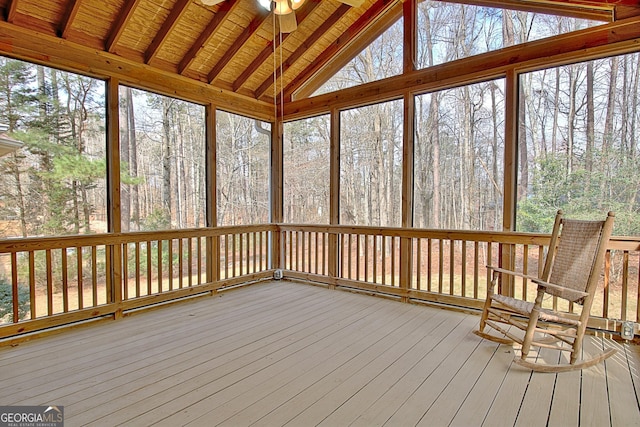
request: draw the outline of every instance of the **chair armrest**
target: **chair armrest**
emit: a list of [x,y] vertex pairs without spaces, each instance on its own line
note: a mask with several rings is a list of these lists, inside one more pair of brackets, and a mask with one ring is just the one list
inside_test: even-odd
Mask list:
[[530,280],[536,284],[540,287],[554,289],[558,291],[569,291],[578,295],[587,297],[588,293],[554,284],[544,281],[534,276],[528,275],[510,270],[508,270],[501,268],[488,265],[487,264],[487,268],[496,272],[507,274],[513,276],[521,277]]
[[574,294],[580,295],[581,297],[585,297],[589,295],[589,293],[570,288],[568,288],[558,285],[547,282],[536,278],[531,281],[535,283],[540,287],[554,289],[561,292],[564,291],[570,292]]
[[492,266],[487,264],[487,268],[496,272],[507,274],[513,276],[521,277],[527,279],[534,281],[532,280],[539,280],[537,277],[528,275],[514,271]]

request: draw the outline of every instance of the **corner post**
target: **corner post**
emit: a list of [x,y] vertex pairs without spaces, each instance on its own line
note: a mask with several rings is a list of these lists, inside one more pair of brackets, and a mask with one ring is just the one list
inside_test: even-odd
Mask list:
[[[205,106],[205,118],[206,134],[205,138],[206,196],[206,227],[214,229],[217,227],[217,180],[216,176],[217,166],[216,141],[216,106],[211,103]],[[206,240],[206,277],[207,283],[211,283],[218,282],[220,278],[220,262],[219,245],[220,239],[218,235],[207,235]],[[211,294],[216,293],[215,288]]]
[[[330,123],[330,190],[329,213],[331,225],[339,225],[340,221],[339,202],[340,194],[340,112],[336,107],[331,110]],[[339,262],[341,254],[338,243],[338,234],[330,232],[328,246],[328,272],[331,282],[330,286],[332,289],[340,274],[339,267]]]
[[[414,180],[414,140],[415,110],[414,97],[411,92],[405,92],[403,99],[403,132],[402,209],[402,228],[409,228],[413,226],[413,202]],[[403,0],[404,31],[403,72],[408,73],[415,69],[417,47],[416,38],[417,12],[417,0]],[[403,292],[401,297],[403,302],[408,302],[412,279],[413,268],[413,239],[408,237],[400,237],[400,286]]]
[[[107,197],[108,229],[110,233],[117,234],[121,233],[121,187],[119,112],[119,80],[111,77],[107,82],[107,143],[106,157],[107,161]],[[106,253],[109,277],[107,279],[108,300],[115,305],[114,318],[118,319],[122,317],[122,290],[126,280],[122,275],[122,247],[118,244],[113,244]]]
[[271,154],[270,158],[271,166],[271,223],[276,225],[276,229],[272,232],[271,247],[270,249],[272,262],[271,268],[276,269],[284,269],[281,244],[282,241],[280,229],[277,225],[283,222],[283,123],[276,113],[273,121],[271,135]]

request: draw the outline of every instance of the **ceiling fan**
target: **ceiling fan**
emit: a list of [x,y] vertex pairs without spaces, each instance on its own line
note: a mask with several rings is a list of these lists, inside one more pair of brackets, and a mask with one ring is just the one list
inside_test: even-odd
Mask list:
[[[280,29],[282,33],[289,33],[293,31],[297,28],[297,23],[295,15],[295,11],[304,4],[305,0],[257,0],[259,4],[267,10],[272,12],[280,17]],[[340,2],[353,7],[358,7],[363,4],[364,0],[337,0]],[[221,3],[226,0],[201,0],[202,3],[207,6],[212,6]]]

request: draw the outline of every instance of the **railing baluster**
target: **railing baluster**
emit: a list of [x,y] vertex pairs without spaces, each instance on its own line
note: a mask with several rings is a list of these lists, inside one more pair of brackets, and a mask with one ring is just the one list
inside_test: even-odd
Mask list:
[[179,238],[178,241],[178,272],[179,270],[178,279],[178,285],[179,289],[183,289],[184,264],[183,253],[183,238]]
[[622,290],[621,313],[621,318],[623,321],[627,321],[628,299],[628,282],[629,260],[629,251],[623,251],[623,255],[622,282]]
[[638,261],[637,269],[638,275],[636,283],[636,308],[635,317],[634,321],[636,322],[640,321],[640,254],[638,257],[637,255]]
[[422,286],[421,285],[421,277],[422,271],[421,267],[422,261],[422,238],[415,238],[415,245],[416,245],[414,261],[416,269],[415,278],[415,289],[421,290]]
[[474,245],[474,262],[473,271],[474,269],[473,278],[473,298],[478,300],[479,277],[479,242],[475,240]]
[[375,283],[379,283],[378,277],[377,275],[378,271],[377,267],[378,263],[378,257],[379,247],[378,242],[380,238],[379,236],[374,236],[373,241],[373,282]]
[[352,249],[353,234],[348,234],[348,274],[347,278],[352,279],[352,260],[353,256]]
[[356,241],[356,272],[355,276],[356,280],[361,280],[361,263],[360,259],[361,249],[361,239],[362,235],[361,234],[357,234],[355,235]]
[[427,242],[427,291],[431,292],[432,290],[432,239],[428,237]]
[[[123,287],[123,300],[129,300],[129,277],[128,262],[129,252],[128,250],[129,246],[128,242],[122,245],[122,257],[123,261],[122,266],[123,275],[122,273]],[[80,277],[78,286],[79,288],[79,295],[83,293],[80,290],[81,286]],[[81,297],[79,301],[80,308],[82,308]],[[81,262],[79,260],[78,265],[81,266]],[[81,270],[78,275],[81,276]]]
[[243,275],[244,273],[244,259],[243,261],[244,253],[244,233],[241,233],[237,235],[238,239],[238,258],[239,256],[238,265],[238,275]]
[[438,287],[438,292],[441,293],[443,292],[443,283],[444,277],[443,279],[444,263],[444,255],[443,257],[444,252],[443,243],[444,243],[443,239],[439,239],[439,256]]
[[48,316],[54,315],[53,296],[53,283],[52,260],[52,254],[50,248],[45,251],[46,255],[46,271],[47,293],[47,310]]
[[77,268],[76,274],[77,280],[77,293],[78,291],[77,299],[78,309],[83,309],[83,291],[84,293],[83,286],[83,267],[82,260],[83,258],[82,253],[83,247],[75,247],[76,254],[76,258]]
[[609,293],[610,285],[611,263],[611,251],[607,251],[605,256],[604,279],[604,285],[603,306],[602,317],[607,318],[609,317]]
[[[92,291],[93,305],[94,307],[98,305],[98,295],[97,260],[97,246],[91,246],[91,257],[92,279]],[[137,277],[140,278],[139,269]]]
[[147,268],[147,294],[145,295],[150,295],[153,293],[152,290],[152,253],[151,242],[147,240],[146,245]]
[[37,307],[36,284],[35,256],[34,251],[29,251],[28,254],[29,281],[30,301],[30,309],[31,319],[37,318]]
[[204,255],[202,249],[202,238],[200,237],[196,237],[197,257],[197,284],[200,285],[202,284],[202,275],[204,274],[202,260]]
[[386,256],[387,240],[387,236],[381,236],[381,244],[382,266],[382,279],[381,284],[385,285],[387,283],[386,278]]
[[[491,242],[487,242],[487,260],[486,264],[496,266],[498,266],[498,263],[494,263],[493,260],[493,246]],[[483,298],[486,298],[486,295],[491,284],[492,279],[490,270],[486,268],[486,287],[487,287],[485,295],[483,295]]]
[[395,236],[391,236],[391,286],[395,286],[396,280],[395,281],[396,265],[396,238]]
[[[522,270],[524,274],[528,274],[528,265],[529,247],[528,245],[524,245],[523,250],[523,265]],[[522,280],[522,286],[523,300],[528,294],[528,281],[527,279],[523,277]]]
[[141,274],[140,265],[140,257],[141,249],[140,242],[135,242],[135,253],[134,257],[136,274],[135,281],[135,294],[136,298],[140,297],[141,288],[140,279]]
[[157,293],[163,293],[163,273],[162,252],[162,246],[163,248],[162,240],[158,240],[157,243]]
[[467,255],[466,244],[467,244],[466,240],[461,240],[461,257],[462,263],[461,268],[462,266],[461,275],[461,296],[466,296],[466,277]]
[[12,294],[12,319],[13,323],[18,323],[20,319],[19,318],[19,297],[18,274],[17,252],[11,252],[11,272],[12,280],[11,278]]
[[174,268],[173,261],[173,240],[174,239],[170,238],[167,243],[168,247],[167,249],[168,255],[168,262],[167,266],[168,278],[168,286],[170,291],[174,289],[173,284],[174,273],[173,272]]
[[365,239],[364,248],[364,281],[367,282],[369,281],[369,239],[373,236],[365,235],[362,237]]
[[454,285],[455,273],[455,240],[449,240],[449,253],[450,251],[449,260],[449,294],[454,296],[454,291],[455,283]]
[[307,249],[308,249],[306,237],[306,232],[304,231],[300,231],[299,233],[300,241],[300,245],[299,247],[300,251],[299,255],[300,263],[299,271],[302,272],[307,272],[306,257]]

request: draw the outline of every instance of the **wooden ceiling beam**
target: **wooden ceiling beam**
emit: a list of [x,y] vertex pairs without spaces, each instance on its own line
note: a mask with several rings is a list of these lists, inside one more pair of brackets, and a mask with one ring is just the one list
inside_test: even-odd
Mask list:
[[[275,76],[276,80],[296,61],[321,37],[332,28],[335,23],[352,7],[345,4],[341,4],[306,40],[288,57],[280,67],[276,69]],[[257,99],[261,98],[269,87],[274,83],[273,78],[270,76],[259,86],[255,93]]]
[[238,0],[227,0],[222,3],[205,29],[201,32],[196,41],[181,60],[178,67],[178,73],[183,74],[191,65],[199,53],[210,40],[224,21],[226,16],[231,12],[238,2]]
[[178,0],[176,4],[172,8],[168,16],[162,26],[145,52],[145,63],[150,64],[155,58],[158,52],[162,47],[167,38],[173,29],[174,29],[181,18],[185,13],[189,4],[192,0]]
[[615,20],[625,19],[631,17],[640,15],[640,5],[634,6],[629,6],[623,5],[625,6],[616,6],[615,11]]
[[5,21],[10,23],[14,23],[17,11],[18,0],[8,0],[8,2],[5,8]]
[[417,18],[417,0],[407,0],[403,2],[403,72],[406,73],[416,69],[417,57],[417,52],[418,48],[417,43],[417,27],[418,23]]
[[65,39],[69,37],[69,32],[73,24],[73,22],[80,8],[81,0],[71,0],[67,5],[62,20],[61,20],[58,33],[60,37]]
[[246,29],[243,30],[239,38],[235,40],[231,47],[227,50],[223,56],[215,65],[208,74],[207,78],[210,83],[213,83],[223,69],[228,65],[247,42],[260,28],[270,13],[263,8],[258,6],[257,14],[251,21]]
[[563,16],[569,17],[607,22],[612,22],[614,19],[614,5],[602,1],[586,2],[582,2],[567,0],[560,1],[546,0],[529,0],[525,1],[519,0],[446,0],[447,2],[503,9]]
[[[294,79],[290,83],[284,90],[285,100],[290,100],[294,92],[301,87],[303,83],[312,78],[316,72],[320,70],[328,64],[334,56],[356,39],[356,37],[376,23],[388,10],[395,9],[397,16],[393,16],[393,23],[402,12],[402,4],[391,0],[379,0],[357,19],[355,23],[348,28],[345,32],[321,54],[301,73]],[[379,30],[374,33],[380,34],[387,28],[383,25],[380,25]],[[335,68],[334,72],[339,71]],[[384,25],[390,25],[389,23]]]
[[[239,76],[233,83],[233,91],[238,91],[250,77],[272,54],[274,50],[274,40],[272,40],[256,57],[242,72]],[[310,14],[314,8],[318,6],[320,0],[311,0],[304,3],[303,7],[296,11],[296,18],[298,22],[300,26]],[[280,37],[275,37],[275,48],[277,49],[280,44]],[[290,33],[285,33],[281,35],[283,43],[287,39]]]
[[108,52],[113,53],[116,46],[121,36],[124,31],[126,25],[134,11],[137,6],[141,0],[127,0],[121,10],[118,19],[112,27],[107,40],[105,44],[105,50]]

